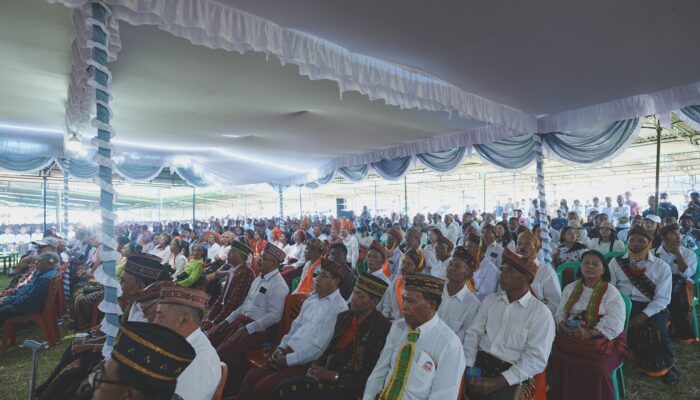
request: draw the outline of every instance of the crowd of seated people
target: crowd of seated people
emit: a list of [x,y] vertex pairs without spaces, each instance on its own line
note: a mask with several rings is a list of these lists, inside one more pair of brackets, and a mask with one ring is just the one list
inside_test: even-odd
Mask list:
[[[101,272],[103,245],[92,231],[78,228],[68,241],[50,233],[34,243],[34,249],[16,265],[13,281],[0,295],[0,320],[41,311],[51,279],[60,273],[68,284],[66,317],[76,331],[88,334],[70,345],[48,379],[37,390],[40,399],[84,399],[137,394],[144,398],[211,399],[223,378],[224,399],[426,399],[430,398],[507,399],[607,399],[615,397],[614,371],[627,359],[647,375],[675,385],[681,377],[671,344],[697,342],[697,332],[692,320],[700,198],[694,193],[686,209],[661,201],[658,214],[644,211],[627,196],[590,205],[588,211],[577,200],[571,209],[561,202],[555,219],[540,221],[538,209],[523,211],[505,204],[497,213],[450,215],[371,217],[366,209],[359,218],[338,220],[316,216],[299,219],[212,219],[208,221],[118,225],[116,231],[121,257],[115,269],[121,285],[121,328],[110,358],[103,358],[105,335],[99,330],[104,289],[95,277]],[[556,267],[576,264],[574,281],[562,286]],[[161,357],[167,364],[160,372],[138,361]],[[153,353],[152,341],[170,351]],[[228,366],[223,377],[220,362]]]

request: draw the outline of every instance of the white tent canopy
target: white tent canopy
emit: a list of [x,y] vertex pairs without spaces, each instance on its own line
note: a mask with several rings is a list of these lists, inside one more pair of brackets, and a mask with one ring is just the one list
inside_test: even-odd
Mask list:
[[[114,20],[110,27],[114,141],[117,155],[133,163],[188,167],[215,182],[231,185],[272,181],[297,183],[337,168],[494,141],[526,133],[558,131],[593,127],[652,114],[665,114],[700,102],[700,51],[694,43],[693,28],[700,4],[692,1],[495,2],[449,1],[436,6],[417,1],[355,2],[351,3],[303,0],[282,6],[275,2],[219,0],[109,0]],[[65,156],[61,138],[66,129],[80,133],[87,148],[94,129],[88,124],[94,108],[94,93],[86,88],[89,28],[84,24],[86,0],[9,0],[0,5],[0,47],[6,60],[1,66],[0,149],[57,157]]]

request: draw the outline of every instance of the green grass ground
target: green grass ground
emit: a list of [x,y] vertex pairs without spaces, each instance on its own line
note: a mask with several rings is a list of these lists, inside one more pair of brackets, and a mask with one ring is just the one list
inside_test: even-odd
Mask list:
[[[682,345],[678,344],[674,346],[676,353],[678,369],[683,373],[681,384],[670,387],[664,384],[658,379],[647,378],[636,371],[632,363],[626,363],[624,370],[627,393],[627,398],[633,400],[658,400],[663,399],[686,400],[693,400],[700,399],[700,380],[695,379],[694,373],[700,369],[700,344]],[[27,399],[28,391],[32,360],[30,350],[15,346],[8,350],[6,357],[0,357],[0,400],[6,400]],[[71,341],[72,333],[67,330],[63,330],[63,336],[60,342],[56,347],[44,350],[40,355],[38,381],[40,384],[50,373]],[[17,342],[21,344],[25,339],[44,340],[39,328],[32,326],[19,330]],[[5,288],[10,279],[6,276],[0,274],[0,288]]]

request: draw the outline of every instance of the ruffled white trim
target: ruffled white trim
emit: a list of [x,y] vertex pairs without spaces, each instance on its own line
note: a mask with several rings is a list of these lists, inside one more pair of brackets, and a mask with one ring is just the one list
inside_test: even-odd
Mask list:
[[[686,124],[690,127],[696,130],[700,131],[700,123],[697,122],[692,119],[679,110],[675,111],[674,110],[674,114],[678,117],[677,118]],[[700,103],[700,100],[697,102]]]

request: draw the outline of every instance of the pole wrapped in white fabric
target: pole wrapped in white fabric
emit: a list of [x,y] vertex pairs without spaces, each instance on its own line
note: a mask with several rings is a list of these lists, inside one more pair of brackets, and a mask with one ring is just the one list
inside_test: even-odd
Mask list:
[[111,139],[115,131],[110,124],[112,113],[108,105],[111,98],[108,86],[111,79],[111,73],[108,68],[110,35],[106,27],[111,16],[109,8],[102,2],[91,2],[87,6],[85,23],[91,28],[91,39],[86,43],[91,52],[91,59],[88,63],[91,68],[91,76],[87,84],[94,89],[95,95],[96,114],[92,121],[91,125],[97,129],[97,144],[98,148],[93,160],[99,167],[99,173],[94,182],[100,186],[100,208],[102,219],[101,230],[98,234],[98,239],[104,244],[101,257],[103,261],[101,268],[104,273],[95,275],[96,279],[104,285],[105,291],[104,299],[98,307],[105,312],[105,316],[101,324],[101,330],[107,335],[102,354],[106,357],[110,356],[116,335],[118,331],[120,310],[117,303],[119,289],[119,285],[115,277],[115,265],[120,256],[116,253],[117,243],[115,237],[114,221],[115,215],[113,211],[114,207],[115,190],[112,184],[113,168]]
[[[63,191],[62,195],[63,211],[63,220],[61,232],[61,236],[68,242],[69,228],[68,230],[69,218],[68,211],[69,213],[69,200],[70,156],[65,158],[63,173]],[[70,264],[63,275],[64,298],[65,304],[70,304],[70,298],[71,294],[70,289]]]
[[543,148],[543,142],[541,134],[534,135],[537,186],[538,196],[540,230],[541,228],[540,238],[542,245],[542,250],[544,254],[544,261],[548,268],[552,266],[552,259],[549,230],[549,223],[547,217],[548,213],[545,192],[544,171]]

